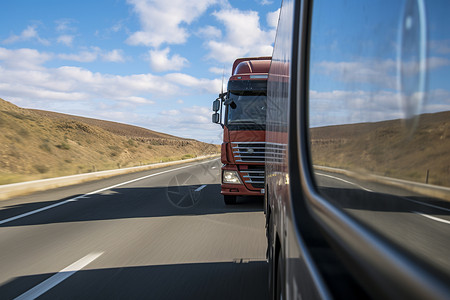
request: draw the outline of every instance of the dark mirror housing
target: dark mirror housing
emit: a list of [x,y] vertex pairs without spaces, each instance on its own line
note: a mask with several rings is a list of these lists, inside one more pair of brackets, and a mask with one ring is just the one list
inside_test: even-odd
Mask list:
[[218,113],[214,113],[213,115],[212,113],[212,122],[214,123],[218,123],[220,122],[220,118]]
[[213,111],[215,112],[219,111],[220,107],[220,101],[221,100],[217,99],[213,101]]

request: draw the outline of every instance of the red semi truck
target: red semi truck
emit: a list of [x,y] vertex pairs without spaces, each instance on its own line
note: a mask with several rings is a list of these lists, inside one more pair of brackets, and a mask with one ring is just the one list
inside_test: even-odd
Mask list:
[[227,92],[221,94],[213,103],[213,111],[212,122],[220,124],[224,128],[223,137],[223,142],[221,147],[222,175],[221,193],[226,204],[236,204],[236,196],[264,196],[264,182],[266,110],[267,84],[268,74],[272,57],[237,58],[233,64],[231,76],[228,82]]

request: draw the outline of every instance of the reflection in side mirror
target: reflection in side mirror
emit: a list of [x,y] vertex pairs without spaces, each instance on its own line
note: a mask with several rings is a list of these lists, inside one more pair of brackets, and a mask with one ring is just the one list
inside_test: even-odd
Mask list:
[[212,122],[215,123],[219,123],[220,119],[219,115],[218,113],[214,113],[213,115],[212,113]]
[[216,112],[220,109],[220,102],[217,98],[214,102],[213,100],[213,111]]

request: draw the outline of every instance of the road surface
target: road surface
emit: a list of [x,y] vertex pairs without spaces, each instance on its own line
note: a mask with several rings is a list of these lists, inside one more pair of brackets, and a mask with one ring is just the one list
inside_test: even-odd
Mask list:
[[240,204],[226,207],[221,198],[219,176],[221,162],[217,159],[120,176],[79,185],[56,189],[0,202],[0,299],[82,299],[91,298],[120,299],[267,299],[267,264],[265,260],[266,243],[264,226],[263,203],[258,199],[242,199]]
[[375,182],[370,182],[356,179],[341,174],[322,171],[315,171],[316,178],[319,190],[324,196],[341,207],[347,212],[370,227],[376,230],[396,244],[422,259],[441,271],[450,277],[450,261],[449,257],[450,241],[450,203],[446,201],[435,199],[396,187]]

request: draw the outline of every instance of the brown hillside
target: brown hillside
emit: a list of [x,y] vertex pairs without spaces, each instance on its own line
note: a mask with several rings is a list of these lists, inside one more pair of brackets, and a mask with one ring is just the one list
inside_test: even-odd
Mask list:
[[450,186],[450,111],[421,115],[419,123],[414,133],[410,136],[404,131],[404,127],[400,120],[395,120],[371,123],[352,124],[315,128],[311,129],[311,150],[314,164],[347,169],[356,171],[369,172],[385,176],[420,182],[426,182],[427,169],[429,173],[429,183],[439,185]]
[[0,98],[0,165],[0,184],[75,174],[103,170],[134,166],[158,162],[183,159],[213,153],[218,153],[219,149],[217,145],[208,144],[190,139],[185,139],[129,125],[43,111],[20,108]]

